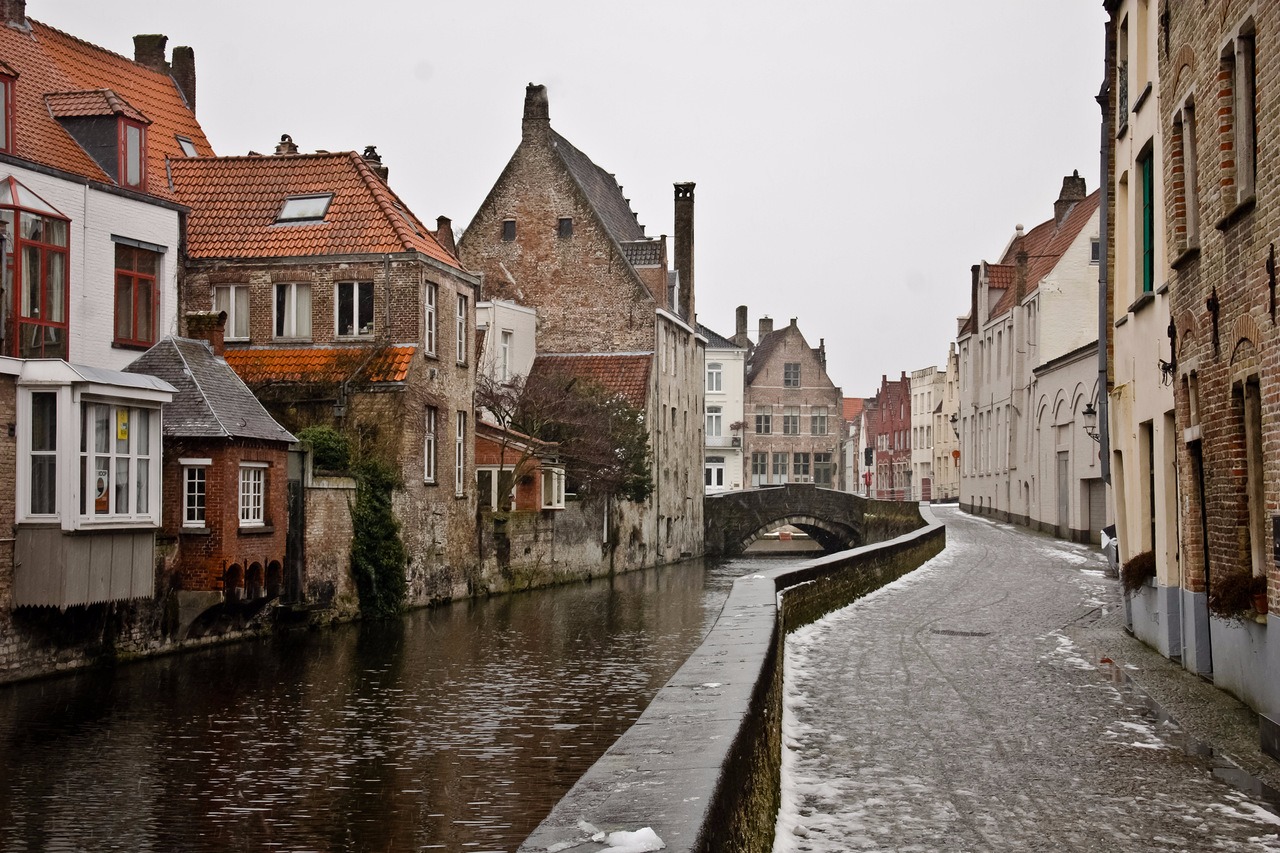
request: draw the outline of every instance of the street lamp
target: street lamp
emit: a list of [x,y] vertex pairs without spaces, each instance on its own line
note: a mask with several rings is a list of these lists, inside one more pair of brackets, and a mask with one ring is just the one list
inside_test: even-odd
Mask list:
[[957,438],[959,438],[958,427],[959,419],[958,414],[954,413],[950,417],[949,421],[954,432]]
[[1085,420],[1083,428],[1092,440],[1100,443],[1101,436],[1097,427],[1096,420],[1098,413],[1091,401],[1081,412]]

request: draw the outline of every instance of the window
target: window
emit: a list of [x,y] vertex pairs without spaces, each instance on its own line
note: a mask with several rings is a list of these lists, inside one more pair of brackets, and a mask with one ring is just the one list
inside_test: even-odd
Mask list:
[[705,486],[709,489],[724,489],[725,459],[721,456],[710,456],[705,458]]
[[242,462],[239,471],[239,523],[241,527],[259,527],[265,525],[264,502],[267,467],[265,463]]
[[30,474],[29,514],[34,516],[57,515],[57,453],[58,445],[57,392],[32,392],[30,396],[31,406],[31,421],[29,457]]
[[0,151],[12,153],[13,149],[14,117],[14,87],[16,82],[14,78],[6,75],[0,75]]
[[504,381],[510,378],[510,364],[513,335],[511,331],[503,330],[500,335],[499,356],[499,378]]
[[1264,471],[1265,467],[1262,409],[1259,377],[1254,375],[1243,384],[1243,413],[1245,448],[1245,492],[1248,515],[1248,555],[1252,576],[1266,578],[1270,561],[1266,546],[1266,503]]
[[793,454],[793,473],[797,482],[805,482],[809,481],[811,472],[810,465],[810,454],[806,452],[797,452]]
[[425,310],[424,347],[426,354],[435,356],[436,352],[437,316],[438,284],[428,282],[426,286],[425,299]]
[[827,407],[813,407],[811,410],[811,434],[817,436],[823,436],[828,434],[828,411]]
[[1141,185],[1141,205],[1139,213],[1140,219],[1138,226],[1141,242],[1140,254],[1142,294],[1151,293],[1154,288],[1154,250],[1153,173],[1152,152],[1149,147],[1138,159],[1138,168]]
[[814,483],[820,486],[831,487],[834,479],[834,467],[831,453],[813,453],[813,471]]
[[707,371],[706,392],[722,392],[722,363],[707,363]]
[[183,486],[183,527],[202,528],[206,525],[207,488],[207,468],[211,463],[211,459],[181,459]]
[[141,248],[115,243],[115,343],[132,346],[149,346],[155,342],[159,296],[156,282],[159,257],[157,253]]
[[14,301],[10,309],[16,332],[6,354],[20,358],[69,358],[67,305],[69,301],[68,242],[69,221],[54,208],[18,181],[10,177],[0,180],[0,224],[14,239],[5,243],[5,266],[12,271],[11,291]]
[[337,286],[336,335],[345,337],[373,335],[374,329],[374,287],[372,282],[339,282]]
[[1233,100],[1231,105],[1234,139],[1232,150],[1223,152],[1225,157],[1233,157],[1235,166],[1236,204],[1242,203],[1254,195],[1257,151],[1256,76],[1256,49],[1253,22],[1248,21],[1233,41],[1233,53],[1225,59],[1230,68]]
[[784,363],[784,387],[800,387],[800,363]]
[[82,406],[82,426],[80,447],[81,465],[81,514],[100,520],[107,518],[130,518],[150,515],[152,459],[155,451],[151,438],[152,415],[148,410],[107,403],[87,403]]
[[709,438],[722,436],[722,407],[718,406],[707,406],[706,423],[706,436]]
[[751,486],[758,486],[767,483],[768,479],[768,453],[764,452],[753,452],[751,456]]
[[468,301],[466,296],[458,295],[457,300],[456,332],[457,354],[457,364],[465,364],[467,360],[466,355],[467,337]]
[[457,411],[457,427],[455,441],[455,495],[461,497],[464,493],[465,447],[466,425],[466,412]]
[[771,409],[768,407],[759,407],[755,414],[755,432],[758,434],[771,434]]
[[506,242],[514,241],[516,236],[516,223],[514,219],[505,219],[502,224],[502,240]]
[[1122,22],[1117,32],[1116,57],[1117,64],[1116,77],[1118,82],[1117,105],[1117,126],[1119,135],[1123,135],[1127,128],[1129,113],[1129,98],[1128,94],[1129,82],[1129,23],[1127,17]]
[[[558,236],[561,238],[567,238],[573,236],[573,219],[569,217],[561,217],[558,221]],[[514,239],[514,233],[511,238]],[[511,224],[514,226],[514,222]]]
[[[1198,192],[1197,186],[1198,172],[1195,132],[1195,111],[1194,102],[1190,97],[1174,118],[1174,130],[1172,144],[1172,168],[1175,191],[1174,206],[1174,232],[1178,248],[1183,251],[1199,247]],[[1181,191],[1175,189],[1181,184]]]
[[225,312],[227,316],[225,335],[225,340],[248,340],[250,336],[249,315],[249,302],[250,292],[248,287],[243,285],[230,285],[214,287],[214,311]]
[[773,453],[772,470],[772,482],[776,484],[785,484],[787,480],[789,456],[786,452]]
[[142,124],[122,118],[119,123],[119,147],[120,157],[119,168],[120,184],[127,187],[140,189],[144,187],[146,176],[145,138],[146,130]]
[[565,505],[565,470],[558,468],[542,468],[542,509],[563,509]]
[[1090,242],[1090,264],[1098,264],[1100,260],[1100,242],[1099,238],[1092,238]]
[[437,411],[436,407],[427,407],[425,412],[424,471],[424,483],[436,483],[436,476],[437,445],[436,443]]
[[[504,478],[510,481],[512,473],[509,469],[505,472],[492,467],[477,468],[476,473],[477,495],[478,505],[482,508],[487,508],[496,512],[500,507],[499,492],[499,484]],[[508,495],[512,502],[510,505],[514,507],[515,488],[513,483]]]
[[799,435],[799,426],[800,420],[799,407],[793,406],[784,407],[783,414],[783,429],[782,431],[784,435]]
[[293,196],[285,199],[276,219],[276,223],[311,223],[323,221],[333,198],[333,193]]
[[297,283],[275,284],[275,338],[309,338],[311,334],[311,288],[309,284]]
[[176,139],[183,154],[187,157],[195,157],[199,155],[193,142],[190,138],[176,134]]

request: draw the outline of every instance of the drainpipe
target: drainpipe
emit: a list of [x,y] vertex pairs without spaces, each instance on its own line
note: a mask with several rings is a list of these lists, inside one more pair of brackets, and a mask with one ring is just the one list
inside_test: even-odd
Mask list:
[[1098,349],[1098,365],[1099,453],[1101,479],[1107,484],[1111,484],[1110,463],[1108,368],[1108,343],[1111,331],[1109,319],[1108,248],[1110,244],[1110,225],[1108,212],[1110,192],[1110,170],[1112,131],[1111,127],[1112,111],[1110,107],[1110,70],[1112,66],[1112,26],[1109,22],[1105,30],[1107,48],[1104,52],[1104,82],[1097,99],[1102,112],[1100,158],[1099,219]]

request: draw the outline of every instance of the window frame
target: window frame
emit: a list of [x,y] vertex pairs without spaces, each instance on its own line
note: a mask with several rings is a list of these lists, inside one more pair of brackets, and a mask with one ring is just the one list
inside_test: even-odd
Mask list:
[[[311,340],[314,327],[312,313],[314,306],[312,287],[311,282],[278,282],[273,284],[273,340]],[[305,314],[307,325],[305,334],[298,334],[298,325],[299,311],[297,295],[304,287],[307,293],[308,309]],[[281,288],[287,288],[285,301],[284,316],[281,316]]]
[[828,407],[822,406],[812,406],[810,413],[811,428],[810,434],[816,436],[824,436],[828,435],[829,423],[829,412]]
[[806,451],[797,451],[792,453],[793,467],[793,475],[796,482],[812,482],[811,454]]
[[512,330],[504,329],[500,331],[499,340],[499,362],[498,364],[500,380],[506,382],[511,376],[510,366],[511,360],[511,353],[514,335]]
[[[80,518],[88,526],[106,523],[132,523],[158,519],[159,508],[153,510],[155,490],[153,486],[161,476],[162,459],[159,442],[154,434],[159,428],[159,420],[148,408],[135,405],[133,401],[105,400],[91,398],[80,401],[79,410],[80,442],[78,453],[80,473]],[[108,434],[115,425],[115,439],[108,437],[106,450],[90,446],[89,419],[99,409],[105,409]],[[99,466],[105,458],[107,465],[106,493],[101,497],[94,493],[94,504],[90,505],[90,493],[95,492],[103,471]],[[119,484],[121,461],[126,465],[124,495],[127,508],[122,512],[119,508],[120,489]],[[147,508],[138,510],[139,482],[145,477]],[[146,447],[139,450],[140,441],[136,440],[139,422],[147,424],[143,430]],[[105,511],[99,511],[99,502],[105,497]],[[123,452],[118,444],[121,440],[127,444]]]
[[466,429],[466,413],[458,410],[456,421],[455,452],[455,497],[465,497],[465,451]]
[[[69,361],[72,355],[69,342],[71,225],[70,219],[60,214],[24,206],[20,201],[0,207],[11,214],[12,240],[6,241],[6,259],[12,271],[10,286],[12,293],[11,317],[12,331],[9,355],[18,358],[61,358]],[[31,294],[28,287],[26,249],[34,249],[38,254],[38,268],[35,272],[39,294]],[[60,300],[51,297],[54,292],[47,287],[56,257],[61,257],[62,291]],[[10,198],[20,200],[29,193],[52,210],[54,209],[10,175]],[[41,240],[23,236],[25,216],[41,221]],[[43,239],[51,230],[46,222],[61,224],[63,244]],[[40,342],[38,348],[33,341],[30,350],[22,346],[23,339],[39,330]],[[23,298],[38,295],[39,304],[23,312]],[[50,309],[60,305],[62,320],[49,320]]]
[[[208,529],[208,469],[212,464],[211,458],[184,458],[179,460],[181,471],[182,503],[181,509],[182,519],[181,526],[185,529]],[[193,498],[198,498],[198,505],[193,506]],[[193,486],[197,487],[193,493]],[[198,518],[193,517],[198,514]]]
[[[218,312],[224,311],[228,314],[224,330],[224,341],[248,341],[251,337],[250,317],[251,313],[251,290],[247,284],[228,284],[213,286],[213,311]],[[226,307],[219,307],[219,291],[227,294]],[[244,297],[244,310],[242,319],[238,304],[241,293]],[[237,334],[236,329],[243,318],[244,334]]]
[[[542,510],[556,510],[565,508],[565,491],[566,473],[563,467],[548,466],[541,469],[540,488],[540,505]],[[547,501],[547,494],[548,484],[551,488],[551,502]]]
[[424,354],[433,357],[437,355],[438,316],[437,310],[438,306],[439,288],[437,283],[428,281],[424,295]]
[[268,463],[243,460],[239,464],[237,484],[238,506],[238,525],[241,529],[267,527],[267,517]]
[[567,239],[573,237],[574,227],[573,217],[558,217],[557,234],[560,239]]
[[799,429],[800,425],[800,406],[786,406],[783,408],[782,421],[782,435],[797,436],[801,434]]
[[516,221],[513,217],[502,220],[501,231],[501,240],[504,242],[514,242],[516,238]]
[[[157,340],[160,321],[160,303],[159,282],[163,257],[161,253],[115,241],[114,246],[114,272],[115,276],[113,342],[117,346],[149,348]],[[150,336],[139,335],[139,296],[145,287],[150,299]],[[128,289],[131,293],[129,325],[132,335],[121,335],[121,322],[122,278],[132,286]],[[141,252],[154,259],[153,272],[148,274],[138,269]],[[122,253],[131,257],[133,268],[122,267],[121,260]]]
[[[334,197],[334,193],[305,193],[296,195],[286,196],[282,201],[273,224],[311,224],[323,222],[332,203]],[[313,213],[302,203],[323,200],[323,204],[320,208],[318,213]],[[294,213],[286,215],[292,203],[303,208],[303,214]]]
[[783,387],[788,388],[797,388],[801,387],[801,364],[797,362],[786,362],[783,366]]
[[186,136],[179,134],[174,135],[181,151],[186,157],[191,158],[198,157],[199,155],[193,140]]
[[438,409],[433,406],[426,406],[424,417],[424,484],[433,484],[437,483],[437,447]]
[[772,407],[768,407],[763,410],[759,407],[754,414],[755,435],[772,435]]
[[[376,335],[376,290],[372,280],[343,280],[334,283],[334,336],[341,339],[369,339]],[[354,331],[350,332],[343,332],[341,327],[344,296],[344,288],[347,292],[346,297],[350,302]],[[369,320],[366,328],[361,323],[361,315],[364,304],[362,291],[367,287],[368,293],[368,306]]]
[[457,294],[456,338],[457,348],[457,364],[464,365],[468,363],[466,350],[468,337],[468,297],[463,294]]
[[[118,122],[118,186],[136,190],[145,190],[147,182],[147,153],[146,124],[121,116]],[[134,180],[130,180],[130,169],[133,165],[131,154],[135,149],[130,143],[131,134],[136,131],[137,173]]]
[[723,437],[723,407],[716,405],[706,407],[706,414],[705,435],[709,438]]
[[723,392],[723,366],[721,362],[712,362],[706,364],[706,392],[711,393]]
[[14,135],[16,122],[14,112],[16,78],[7,74],[0,74],[0,129],[3,136],[0,140],[0,152],[9,153],[14,153]]
[[1140,185],[1140,196],[1137,207],[1138,219],[1134,233],[1141,241],[1137,259],[1139,263],[1138,282],[1141,288],[1138,295],[1153,293],[1155,286],[1155,261],[1154,180],[1155,180],[1153,147],[1148,146],[1136,157],[1136,162]]

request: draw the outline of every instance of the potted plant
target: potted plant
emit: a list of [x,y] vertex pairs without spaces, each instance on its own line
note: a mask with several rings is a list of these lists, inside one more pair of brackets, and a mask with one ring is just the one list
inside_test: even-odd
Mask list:
[[741,420],[730,423],[730,429],[733,434],[731,441],[732,446],[737,447],[741,445],[741,438],[739,434],[745,427],[745,422]]
[[1153,551],[1147,551],[1136,555],[1126,562],[1122,568],[1121,577],[1123,587],[1126,593],[1132,595],[1156,577],[1156,565]]
[[1256,615],[1264,615],[1268,612],[1267,591],[1267,578],[1263,576],[1255,576],[1247,570],[1233,572],[1212,579],[1209,600],[1209,608],[1212,613],[1223,618],[1238,619]]

